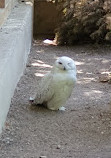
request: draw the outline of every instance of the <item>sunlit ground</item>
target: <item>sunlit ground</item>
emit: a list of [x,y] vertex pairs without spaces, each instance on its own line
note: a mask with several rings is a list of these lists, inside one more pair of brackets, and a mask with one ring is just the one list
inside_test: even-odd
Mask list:
[[51,40],[47,39],[43,41],[44,44],[51,45],[55,45],[56,47],[57,43],[56,45],[56,40]]
[[[103,83],[100,80],[100,75],[105,75],[111,72],[111,61],[110,52],[103,49],[105,48],[93,49],[90,45],[90,47],[85,46],[63,47],[52,45],[48,45],[40,41],[36,41],[33,45],[32,51],[29,55],[29,61],[24,75],[21,79],[17,87],[9,113],[7,121],[5,126],[6,130],[1,139],[1,153],[3,158],[11,157],[42,157],[42,155],[48,158],[66,158],[70,157],[81,158],[111,158],[111,85],[105,79]],[[74,59],[77,67],[77,78],[78,80],[75,86],[71,96],[68,100],[65,106],[66,110],[65,112],[55,111],[51,111],[45,108],[35,106],[35,108],[30,109],[29,101],[30,95],[33,99],[33,97],[37,92],[37,88],[40,81],[45,74],[51,71],[53,65],[55,60],[60,56],[68,56],[73,59]],[[100,53],[104,50],[103,54]]]
[[[101,57],[102,58],[99,58],[95,56],[94,58],[90,58],[90,55],[89,58],[74,59],[77,69],[77,77],[78,79],[77,83],[77,87],[78,85],[80,86],[87,87],[87,90],[84,90],[82,94],[87,97],[97,98],[105,96],[104,95],[104,91],[100,89],[98,89],[98,86],[91,87],[89,86],[95,83],[95,85],[97,84],[101,84],[99,77],[104,74],[107,75],[109,75],[111,72],[110,63],[111,63],[110,59],[106,59]],[[41,60],[36,60],[30,64],[37,69],[34,75],[41,78],[47,73],[51,71],[53,63],[48,62]],[[47,48],[48,45],[51,45],[55,46],[55,44],[53,40],[49,40],[47,39],[42,41],[42,44],[40,42],[40,45],[44,45]],[[42,54],[45,56],[46,53],[44,48],[42,46],[41,48],[36,50],[37,55]],[[101,65],[102,66],[96,65],[96,62],[99,62]],[[38,44],[36,40],[35,42],[35,45]],[[56,58],[58,57],[54,57],[54,60],[58,59]],[[92,68],[95,67],[95,69]],[[89,66],[89,70],[88,68]],[[107,66],[108,65],[110,66]]]

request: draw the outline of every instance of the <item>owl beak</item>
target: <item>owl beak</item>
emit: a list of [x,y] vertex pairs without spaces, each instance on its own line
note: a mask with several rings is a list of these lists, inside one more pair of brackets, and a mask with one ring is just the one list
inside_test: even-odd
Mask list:
[[65,70],[66,70],[65,66],[64,69]]

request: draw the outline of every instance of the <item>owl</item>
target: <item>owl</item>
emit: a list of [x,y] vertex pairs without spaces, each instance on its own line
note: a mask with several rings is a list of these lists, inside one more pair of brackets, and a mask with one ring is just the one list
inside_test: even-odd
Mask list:
[[76,66],[74,61],[70,58],[66,56],[61,56],[63,57],[59,57],[55,62],[50,72],[45,75],[42,79],[38,87],[37,93],[34,99],[30,97],[30,102],[35,105],[43,105],[47,107],[48,109],[53,110],[63,110],[63,112],[66,108],[63,105],[65,104],[67,100],[71,95],[73,88],[74,87],[77,80],[76,75]]

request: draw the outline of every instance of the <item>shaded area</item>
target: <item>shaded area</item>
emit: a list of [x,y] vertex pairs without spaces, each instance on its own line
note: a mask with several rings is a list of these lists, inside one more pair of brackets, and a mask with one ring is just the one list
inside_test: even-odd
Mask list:
[[34,27],[33,31],[34,37],[35,39],[39,37],[37,36],[43,35],[47,37],[49,37],[54,38],[55,34],[55,30],[59,25],[61,17],[61,12],[57,9],[56,5],[52,1],[42,0],[43,1],[39,0],[35,0],[34,3],[34,24],[33,28]]
[[109,0],[66,0],[62,6],[62,10],[64,14],[62,24],[60,25],[56,34],[57,43],[61,45],[73,45],[78,42],[83,42],[81,43],[88,42],[104,43],[106,42],[111,43],[111,1]]
[[[15,92],[5,126],[4,132],[1,136],[0,141],[0,157],[4,158],[8,157],[10,158],[14,157],[19,158],[19,157],[30,158],[38,158],[43,155],[49,158],[75,158],[98,158],[96,157],[105,158],[110,158],[111,154],[111,88],[111,84],[99,82],[99,78],[98,77],[101,72],[109,71],[110,65],[111,65],[110,48],[106,47],[106,48],[93,45],[83,45],[71,47],[61,47],[45,44],[40,40],[36,40],[33,44],[32,50],[30,54],[26,69],[15,91]],[[64,55],[69,56],[75,60],[77,66],[78,74],[78,81],[76,86],[71,97],[67,102],[66,106],[67,110],[65,112],[55,111],[51,111],[41,107],[30,107],[28,102],[29,96],[35,94],[37,85],[43,75],[48,72],[51,68],[56,58]]]

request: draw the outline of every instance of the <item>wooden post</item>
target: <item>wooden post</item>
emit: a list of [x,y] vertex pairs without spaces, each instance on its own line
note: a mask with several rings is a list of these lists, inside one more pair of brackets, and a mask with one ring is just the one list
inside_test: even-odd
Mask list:
[[0,8],[5,8],[5,0],[0,0]]

